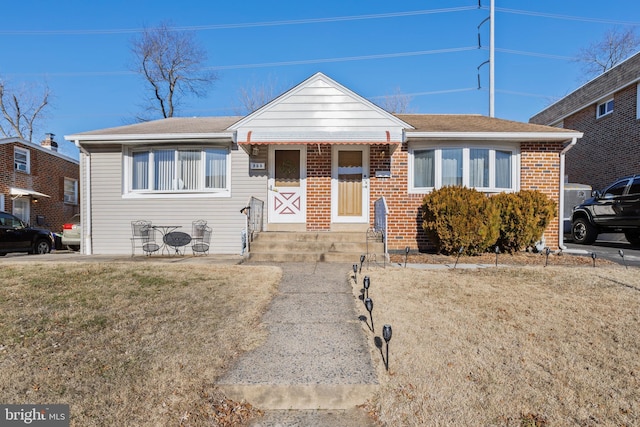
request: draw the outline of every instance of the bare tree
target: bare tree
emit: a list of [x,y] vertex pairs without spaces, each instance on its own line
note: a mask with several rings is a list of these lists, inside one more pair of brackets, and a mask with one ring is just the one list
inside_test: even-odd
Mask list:
[[41,93],[37,93],[39,89],[29,86],[24,86],[19,90],[13,92],[5,80],[0,80],[0,111],[3,115],[0,119],[0,133],[6,137],[18,137],[30,141],[32,141],[34,131],[39,121],[44,117],[45,109],[49,106],[50,94],[49,88],[45,86],[41,89]]
[[249,114],[257,110],[271,101],[283,92],[282,85],[279,85],[276,78],[269,76],[266,81],[257,83],[255,82],[249,82],[245,87],[241,87],[238,91],[238,99],[240,106],[236,108],[236,114],[241,115]]
[[[205,96],[209,88],[218,78],[216,73],[205,69],[207,54],[205,50],[198,45],[192,32],[174,30],[168,23],[162,23],[157,27],[144,30],[140,37],[133,39],[131,49],[137,64],[133,68],[147,81],[150,94],[145,105],[147,112],[153,115],[160,114],[163,118],[172,117],[176,114],[176,110],[180,105],[182,98],[187,95]],[[139,120],[147,120],[143,117],[138,117]]]
[[399,87],[395,88],[395,89],[393,94],[384,96],[380,104],[380,107],[389,112],[393,114],[405,114],[411,112],[410,103],[412,99],[410,95],[403,94]]
[[637,52],[640,45],[640,39],[635,32],[634,28],[623,29],[608,29],[601,40],[591,44],[585,48],[580,49],[576,61],[583,64],[583,70],[587,78],[591,78],[601,74],[607,71],[633,54]]

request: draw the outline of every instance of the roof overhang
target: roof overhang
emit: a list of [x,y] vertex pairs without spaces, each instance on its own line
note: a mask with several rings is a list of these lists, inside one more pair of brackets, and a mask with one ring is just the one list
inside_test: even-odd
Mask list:
[[302,131],[298,132],[294,131],[272,132],[247,130],[243,132],[238,131],[237,140],[238,145],[257,144],[316,144],[320,143],[339,144],[398,144],[404,142],[404,132],[401,128],[392,130],[348,131]]
[[45,197],[50,198],[50,196],[33,190],[17,188],[11,187],[9,191],[10,195],[19,197],[23,196],[40,197]]
[[583,132],[411,132],[407,131],[407,139],[411,140],[413,138],[447,140],[485,140],[518,141],[567,141],[576,138],[582,138]]
[[63,138],[70,141],[75,141],[76,145],[80,144],[84,145],[87,144],[91,145],[109,143],[117,143],[127,145],[134,145],[154,143],[163,143],[179,141],[208,142],[206,141],[233,141],[234,132],[222,132],[220,133],[181,133],[147,134],[115,134],[67,135]]

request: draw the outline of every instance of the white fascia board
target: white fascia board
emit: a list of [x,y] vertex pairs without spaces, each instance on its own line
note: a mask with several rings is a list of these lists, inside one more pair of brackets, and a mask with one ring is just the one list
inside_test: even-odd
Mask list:
[[77,141],[83,144],[89,143],[89,144],[118,142],[129,145],[142,144],[146,144],[150,142],[168,142],[178,140],[198,140],[203,141],[215,139],[233,140],[234,132],[225,132],[223,133],[186,133],[164,134],[145,134],[97,135],[65,135],[64,138],[70,141]]
[[413,138],[434,139],[447,139],[470,140],[500,140],[529,141],[570,140],[574,138],[582,138],[583,132],[406,132],[408,141]]
[[79,164],[78,160],[63,154],[57,151],[51,150],[41,145],[21,138],[13,137],[8,138],[0,139],[0,144],[20,143],[27,146],[45,153],[50,154],[54,156],[73,163]]
[[386,143],[400,143],[404,141],[404,134],[403,130],[392,130],[386,131],[382,130],[370,131],[306,131],[302,130],[297,132],[291,130],[280,132],[252,131],[245,130],[238,131],[237,140],[238,143],[279,142],[288,142],[292,141],[309,142],[342,142],[347,143],[351,141],[356,142],[360,142],[364,141]]

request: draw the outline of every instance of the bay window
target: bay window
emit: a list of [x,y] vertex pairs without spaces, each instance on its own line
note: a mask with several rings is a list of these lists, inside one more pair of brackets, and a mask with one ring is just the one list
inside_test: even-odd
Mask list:
[[499,146],[465,145],[459,143],[441,146],[414,146],[409,149],[409,191],[413,193],[424,193],[445,186],[465,186],[486,192],[516,191],[517,175],[518,149],[509,145]]
[[129,181],[127,187],[131,193],[224,193],[229,191],[228,185],[230,169],[228,165],[229,151],[227,147],[214,147],[166,148],[156,148],[136,149],[129,152]]

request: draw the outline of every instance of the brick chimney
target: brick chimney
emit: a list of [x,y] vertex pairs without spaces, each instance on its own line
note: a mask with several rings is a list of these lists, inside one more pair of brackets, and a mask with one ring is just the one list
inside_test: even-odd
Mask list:
[[52,133],[48,133],[46,134],[45,135],[45,139],[41,142],[41,146],[48,149],[52,151],[58,151],[58,143],[54,141],[54,136],[56,136]]

